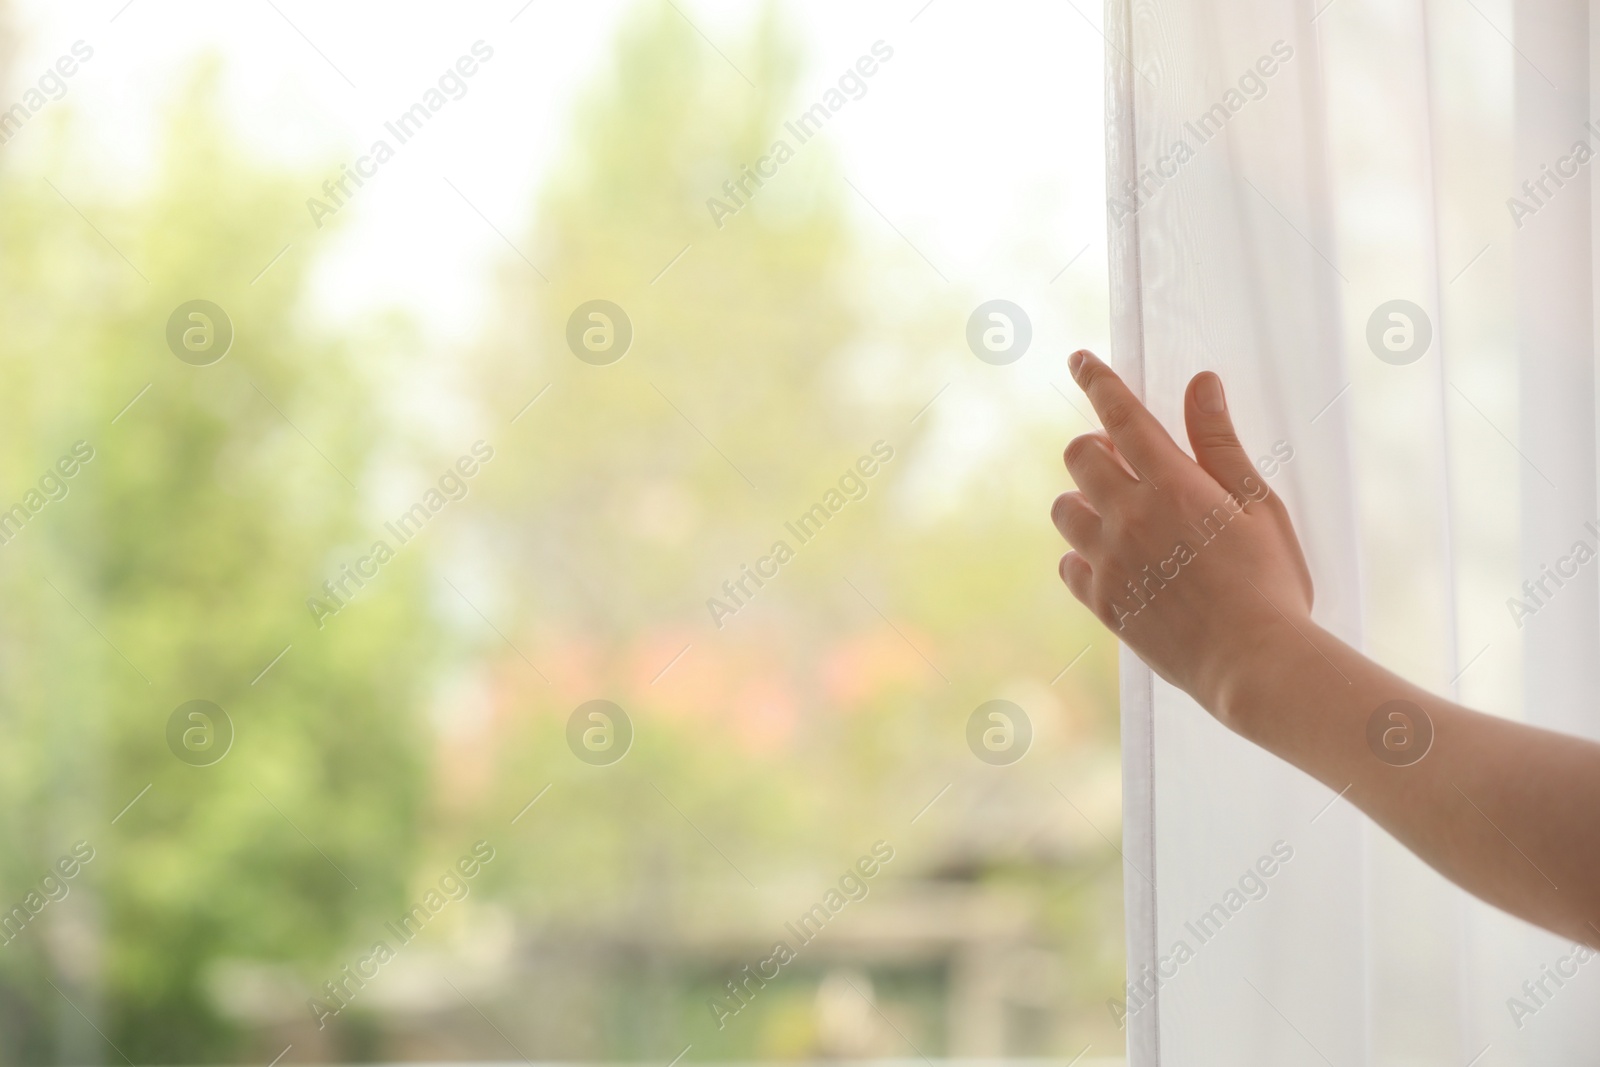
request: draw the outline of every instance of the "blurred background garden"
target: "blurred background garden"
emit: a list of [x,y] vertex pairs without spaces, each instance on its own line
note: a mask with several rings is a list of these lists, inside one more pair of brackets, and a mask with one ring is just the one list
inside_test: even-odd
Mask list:
[[[1115,643],[1060,588],[1048,503],[1066,484],[1060,449],[1087,426],[1063,359],[1106,333],[1099,35],[1083,15],[1035,0],[875,4],[654,0],[417,4],[10,2],[0,67],[0,510],[0,596],[0,913],[20,914],[0,937],[0,1063],[171,1064],[483,1060],[638,1061],[1119,1056],[1123,1039],[1107,1006],[1123,979]],[[989,299],[1013,300],[1031,319],[1031,344],[1015,363],[983,362],[967,347],[968,316]],[[220,307],[233,332],[223,358],[199,366],[168,347],[168,318],[195,299]],[[568,346],[568,319],[594,299],[622,308],[633,334],[622,358],[600,365]],[[986,762],[969,743],[969,719],[991,699],[1021,707],[1032,737],[1013,763]],[[633,734],[623,758],[598,763],[569,738],[574,709],[596,699],[621,707]],[[229,740],[204,760],[181,757],[168,721],[195,699],[222,709],[195,724]],[[726,217],[711,208],[781,139],[795,150]],[[803,145],[788,127],[832,92],[845,102]],[[850,497],[810,538],[788,527],[833,490]],[[797,950],[775,979],[747,981],[781,939]],[[787,927],[821,901],[833,917],[803,944]],[[781,539],[794,553],[758,586],[745,576]],[[401,142],[390,126],[420,101],[430,115]],[[429,516],[398,537],[393,524],[422,501]],[[872,866],[842,909],[825,897]]]

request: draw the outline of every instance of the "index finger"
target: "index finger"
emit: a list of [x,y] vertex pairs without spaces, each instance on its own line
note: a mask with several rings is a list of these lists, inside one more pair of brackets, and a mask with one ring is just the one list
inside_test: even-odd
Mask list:
[[1185,456],[1166,430],[1110,367],[1088,350],[1078,350],[1069,357],[1069,370],[1092,404],[1105,430],[1121,454],[1129,460],[1141,478],[1147,480],[1171,467],[1176,459]]

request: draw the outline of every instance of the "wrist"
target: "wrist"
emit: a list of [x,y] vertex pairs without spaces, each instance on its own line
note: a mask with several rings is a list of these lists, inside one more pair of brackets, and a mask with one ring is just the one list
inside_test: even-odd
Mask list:
[[1286,702],[1283,685],[1309,676],[1316,666],[1306,661],[1308,657],[1327,669],[1316,651],[1326,633],[1308,618],[1291,622],[1276,614],[1242,630],[1240,636],[1218,660],[1195,698],[1225,726],[1256,744],[1270,747],[1267,736],[1274,721],[1282,718]]

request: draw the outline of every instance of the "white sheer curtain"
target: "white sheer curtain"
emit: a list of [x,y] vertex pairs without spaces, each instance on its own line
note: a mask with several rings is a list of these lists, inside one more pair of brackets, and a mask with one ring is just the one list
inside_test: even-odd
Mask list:
[[[1591,8],[1575,1],[1108,0],[1105,12],[1114,361],[1181,441],[1182,386],[1200,368],[1222,373],[1243,438],[1291,509],[1316,578],[1318,620],[1396,670],[1484,710],[1593,736],[1600,731],[1600,562],[1584,564],[1532,600],[1525,588],[1583,543],[1596,546],[1595,317],[1591,192],[1595,168],[1575,145],[1600,146]],[[1327,789],[1234,737],[1125,653],[1123,697],[1129,995],[1125,1008],[1131,1064],[1550,1064],[1600,1061],[1600,961],[1575,962],[1571,945],[1492,910],[1448,885]]]

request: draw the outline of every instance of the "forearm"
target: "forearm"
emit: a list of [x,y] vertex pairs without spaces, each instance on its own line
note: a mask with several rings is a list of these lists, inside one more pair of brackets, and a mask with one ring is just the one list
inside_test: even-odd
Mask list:
[[[1098,412],[1107,432],[1076,437],[1063,457],[1078,488],[1055,499],[1052,518],[1073,549],[1057,565],[1071,592],[1167,680],[1196,696],[1220,721],[1343,794],[1437,870],[1480,897],[1541,926],[1600,947],[1600,745],[1472,712],[1427,693],[1381,668],[1312,623],[1313,581],[1284,502],[1264,486],[1236,434],[1219,379],[1208,371],[1194,377],[1184,397],[1184,417],[1194,458],[1187,456],[1112,370],[1088,352],[1072,355],[1068,367]],[[1426,747],[1390,746],[1425,722],[1432,736]]]
[[[1316,626],[1281,621],[1281,632],[1264,635],[1249,655],[1204,700],[1219,718],[1246,737],[1339,791],[1437,870],[1474,894],[1531,922],[1600,948],[1600,744],[1469,711],[1406,682]],[[1404,750],[1405,720],[1381,716],[1376,728],[1368,727],[1379,708],[1399,699],[1421,710],[1433,732],[1426,754]],[[1384,747],[1382,730],[1391,729],[1395,747]],[[1427,730],[1424,722],[1412,721],[1413,738]],[[1390,708],[1414,720],[1418,717],[1402,705]]]

